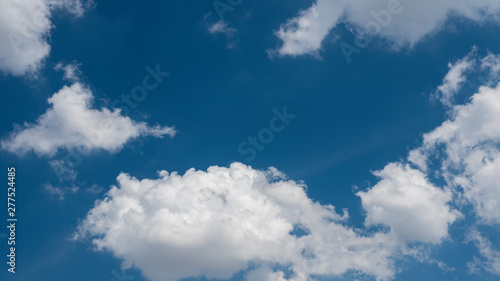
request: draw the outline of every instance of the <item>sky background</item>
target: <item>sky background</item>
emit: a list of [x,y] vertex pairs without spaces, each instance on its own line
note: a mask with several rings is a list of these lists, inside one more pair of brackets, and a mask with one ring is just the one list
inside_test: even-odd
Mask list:
[[[274,32],[289,19],[311,6],[311,1],[244,1],[232,11],[224,14],[227,26],[235,31],[211,34],[208,29],[219,20],[211,1],[97,1],[81,18],[56,10],[51,16],[53,27],[50,33],[51,50],[35,77],[3,74],[0,78],[0,87],[3,99],[0,112],[2,137],[6,137],[14,128],[14,124],[33,123],[49,108],[46,100],[69,82],[62,80],[63,73],[53,68],[59,63],[80,62],[81,78],[91,89],[95,98],[94,108],[111,107],[111,103],[141,83],[149,65],[171,74],[127,115],[134,120],[173,126],[177,131],[175,137],[155,138],[143,137],[127,142],[122,150],[113,153],[101,151],[84,156],[76,168],[77,178],[60,181],[49,163],[67,156],[69,151],[62,149],[54,156],[39,156],[31,151],[22,157],[2,149],[0,156],[4,167],[15,165],[17,173],[17,273],[13,276],[4,270],[0,271],[1,280],[113,280],[113,270],[120,271],[121,260],[106,252],[95,252],[90,241],[73,241],[69,239],[97,200],[103,198],[121,171],[138,178],[156,178],[158,170],[177,171],[181,174],[190,168],[205,170],[212,165],[227,166],[236,160],[259,170],[276,167],[291,179],[305,181],[309,198],[324,204],[333,204],[337,210],[349,208],[349,226],[362,228],[366,213],[356,192],[374,186],[378,180],[372,173],[393,161],[399,161],[422,142],[422,134],[431,131],[448,118],[447,108],[431,97],[448,72],[448,63],[464,57],[476,45],[480,56],[500,52],[500,40],[497,22],[476,22],[457,16],[448,19],[444,28],[421,40],[411,48],[392,50],[374,40],[348,63],[338,44],[342,42],[353,44],[355,36],[342,24],[323,41],[320,58],[309,55],[269,57],[268,52],[281,44]],[[474,223],[466,214],[474,214],[471,207],[463,206],[460,210],[467,217],[449,226],[450,238],[429,249],[432,259],[441,261],[454,270],[440,268],[435,262],[419,261],[413,256],[398,260],[395,280],[498,280],[499,276],[484,270],[472,275],[466,266],[478,252],[472,243],[464,243],[464,230]],[[282,111],[284,107],[296,117],[251,160],[238,152],[238,145],[268,126],[275,109]],[[320,280],[376,280],[372,277],[347,274],[343,276],[322,276]],[[484,232],[493,243],[500,240],[498,225],[484,228]],[[46,191],[47,183],[66,192],[63,199]],[[136,280],[147,280],[136,267],[125,271]],[[481,84],[472,78],[466,87],[477,90]],[[467,101],[471,94],[458,97],[458,103]],[[5,240],[0,237],[2,254],[6,252]],[[229,280],[242,280],[241,272]],[[6,192],[1,192],[0,200],[6,202]],[[203,277],[183,280],[211,280]],[[78,193],[67,189],[78,186]]]

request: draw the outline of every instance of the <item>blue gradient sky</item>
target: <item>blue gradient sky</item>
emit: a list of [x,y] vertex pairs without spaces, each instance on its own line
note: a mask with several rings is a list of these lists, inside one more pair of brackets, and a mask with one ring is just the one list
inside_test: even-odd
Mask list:
[[[123,150],[115,153],[101,152],[83,157],[75,180],[60,182],[49,164],[49,157],[39,157],[33,152],[21,157],[2,150],[0,156],[4,167],[13,165],[17,168],[18,272],[14,277],[1,270],[1,280],[83,280],[113,280],[112,270],[119,270],[121,261],[108,252],[93,252],[91,243],[69,241],[78,223],[111,186],[116,184],[116,176],[123,171],[140,178],[155,178],[157,169],[182,172],[192,167],[203,170],[213,165],[227,166],[231,161],[239,161],[261,170],[273,165],[295,180],[302,180],[307,184],[309,197],[322,203],[349,209],[351,226],[363,227],[364,213],[360,200],[352,191],[371,187],[378,181],[371,172],[382,168],[388,163],[406,157],[408,151],[420,143],[422,134],[435,128],[446,119],[446,109],[430,97],[449,69],[447,63],[465,56],[475,44],[481,54],[500,53],[498,25],[491,23],[478,24],[458,18],[449,19],[450,27],[404,51],[391,51],[375,42],[352,57],[352,62],[348,63],[337,44],[328,40],[319,60],[311,56],[269,58],[266,51],[280,44],[274,33],[282,23],[310,5],[310,1],[245,1],[224,17],[236,31],[231,35],[207,33],[207,28],[218,20],[210,1],[99,1],[83,18],[75,19],[63,13],[53,15],[54,28],[50,39],[52,50],[36,80],[24,77],[0,76],[0,87],[3,99],[0,112],[2,137],[14,129],[13,124],[33,122],[49,108],[46,100],[63,86],[62,73],[53,69],[58,62],[80,62],[83,78],[93,90],[96,107],[107,106],[142,82],[147,66],[157,66],[171,74],[129,113],[132,119],[175,126],[179,133],[173,138],[143,138],[126,144]],[[450,280],[498,280],[498,276],[485,272],[470,276],[465,265],[477,251],[472,244],[463,243],[463,230],[473,222],[466,219],[456,223],[449,229],[453,239],[430,251],[432,255],[456,270],[443,270],[433,263],[419,262],[412,258],[398,262],[401,271],[395,280]],[[296,117],[261,150],[252,161],[238,152],[238,145],[268,126],[275,108],[281,111],[284,107]],[[58,186],[77,185],[84,189],[95,184],[103,189],[98,193],[86,192],[68,193],[62,201],[43,190],[46,183]],[[339,26],[337,42],[353,43],[353,35]],[[498,229],[486,228],[485,232],[492,241],[500,240]],[[126,271],[137,280],[146,280],[136,268]],[[355,280],[352,275],[323,278],[318,280]],[[63,150],[53,158],[61,159],[69,153]],[[0,197],[6,202],[6,191]],[[476,90],[480,85],[468,85]],[[2,239],[2,254],[6,250]],[[241,280],[239,275],[230,280]],[[463,213],[473,212],[464,208]]]

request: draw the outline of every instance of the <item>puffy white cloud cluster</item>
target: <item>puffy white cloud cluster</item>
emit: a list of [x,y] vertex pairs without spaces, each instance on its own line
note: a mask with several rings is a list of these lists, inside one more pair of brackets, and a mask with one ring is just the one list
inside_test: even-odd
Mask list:
[[392,163],[374,174],[382,179],[372,188],[365,192],[357,192],[362,200],[363,207],[367,212],[367,217],[365,222],[368,226],[381,224],[389,226],[392,232],[405,241],[415,241],[433,243],[438,243],[448,236],[448,226],[461,216],[458,211],[452,210],[448,204],[452,199],[451,192],[440,189],[429,182],[424,173],[407,165],[403,165],[399,163]]
[[33,73],[40,69],[44,60],[50,52],[50,31],[54,27],[51,21],[51,16],[55,10],[65,10],[77,16],[81,16],[84,14],[86,5],[79,0],[0,0],[0,35],[1,38],[0,43],[0,71],[4,73],[18,76],[27,73]]
[[428,36],[442,29],[448,19],[453,16],[457,16],[469,19],[476,22],[483,22],[487,20],[499,21],[500,3],[494,0],[444,0],[440,1],[424,0],[419,1],[403,0],[360,0],[356,1],[342,0],[316,0],[311,7],[303,11],[296,17],[283,24],[276,34],[283,43],[276,51],[281,55],[291,55],[316,54],[321,48],[322,44],[330,31],[340,24],[344,24],[356,30],[360,34],[380,37],[388,40],[396,48],[404,46],[411,46]]
[[156,125],[151,127],[144,122],[137,122],[121,114],[119,109],[110,110],[106,108],[96,109],[92,108],[93,94],[87,87],[78,81],[69,86],[65,86],[47,100],[51,107],[33,124],[26,123],[22,126],[17,126],[9,136],[1,141],[1,148],[20,155],[32,150],[39,155],[53,156],[60,149],[79,149],[86,153],[96,150],[103,150],[114,152],[119,150],[130,140],[142,136],[152,136],[161,138],[166,135],[171,136],[175,135],[175,130],[171,127]]
[[[427,170],[432,159],[437,158],[441,167],[439,171],[447,181],[450,186],[462,189],[467,200],[474,205],[477,215],[487,224],[500,224],[500,189],[498,185],[500,181],[500,153],[498,149],[500,142],[500,87],[498,83],[498,70],[500,66],[500,60],[498,56],[490,54],[481,59],[473,59],[478,62],[475,67],[469,67],[470,71],[480,72],[486,70],[481,74],[487,77],[486,84],[480,87],[477,93],[473,95],[468,103],[463,105],[452,105],[450,109],[451,118],[432,131],[424,135],[422,147],[417,148],[410,152],[409,160],[417,165],[423,170]],[[472,60],[470,54],[460,62]],[[450,73],[454,71],[455,67],[451,67]]]
[[[205,171],[189,170],[183,175],[161,171],[158,179],[137,179],[125,174],[118,175],[118,186],[111,189],[104,200],[97,202],[80,226],[79,235],[94,237],[93,242],[97,248],[111,251],[116,256],[123,259],[126,265],[139,267],[150,280],[177,280],[188,277],[204,275],[208,278],[226,279],[249,266],[250,262],[261,266],[248,274],[248,280],[284,280],[283,272],[270,270],[275,265],[281,265],[294,272],[289,280],[305,280],[313,274],[326,275],[341,274],[349,270],[361,271],[381,279],[390,279],[394,273],[392,257],[399,246],[391,234],[381,232],[370,236],[364,236],[343,225],[347,215],[338,215],[332,206],[321,205],[307,197],[303,184],[290,180],[276,180],[280,175],[275,170],[259,171],[239,163],[234,163],[228,168],[214,166]],[[301,236],[290,234],[298,226],[309,234]]]

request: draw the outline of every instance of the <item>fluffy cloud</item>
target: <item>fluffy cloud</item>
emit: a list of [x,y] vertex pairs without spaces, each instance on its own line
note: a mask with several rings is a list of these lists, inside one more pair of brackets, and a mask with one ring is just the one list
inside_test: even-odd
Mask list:
[[[369,236],[363,236],[343,225],[347,214],[341,216],[335,212],[334,207],[313,202],[307,195],[302,184],[291,180],[275,179],[280,176],[273,170],[259,171],[239,163],[234,163],[228,168],[212,166],[206,171],[189,170],[183,175],[161,171],[158,179],[137,179],[125,174],[118,175],[118,187],[112,187],[104,200],[98,202],[78,228],[80,237],[93,237],[93,244],[100,250],[107,250],[123,260],[125,265],[138,267],[151,280],[177,280],[188,277],[205,276],[209,278],[227,279],[239,271],[247,269],[251,262],[259,267],[247,275],[248,280],[284,280],[284,272],[271,270],[276,265],[281,265],[293,273],[289,280],[305,281],[310,275],[336,275],[352,270],[375,276],[380,280],[391,279],[394,274],[392,257],[398,246],[391,234],[382,232]],[[302,228],[308,234],[302,236],[291,233],[294,228]]]
[[292,55],[315,54],[321,47],[324,40],[331,30],[341,23],[346,24],[364,35],[379,36],[389,41],[397,48],[404,46],[412,46],[426,36],[439,31],[444,25],[450,16],[460,16],[478,22],[484,21],[489,19],[498,20],[500,8],[500,2],[493,0],[451,0],[439,1],[425,0],[421,1],[399,0],[362,0],[358,1],[338,0],[316,0],[311,7],[303,11],[295,18],[282,25],[276,34],[283,43],[276,51],[281,55]]
[[[500,142],[500,88],[498,82],[498,72],[500,68],[500,59],[492,54],[476,61],[481,62],[472,69],[489,78],[471,98],[467,104],[461,105],[453,105],[450,109],[451,118],[432,131],[424,135],[422,146],[411,151],[408,159],[423,170],[427,170],[433,159],[437,159],[440,166],[439,174],[446,180],[449,185],[460,189],[467,200],[474,206],[476,213],[483,223],[490,224],[500,224],[500,189],[497,185],[500,181],[500,153],[498,149]],[[461,62],[471,59],[469,55]],[[452,67],[451,72],[455,71]]]
[[32,150],[39,155],[53,156],[60,149],[79,149],[86,153],[100,149],[112,152],[120,150],[127,141],[142,136],[162,137],[166,135],[172,136],[176,133],[172,127],[150,126],[143,122],[136,122],[121,114],[120,110],[116,109],[112,111],[106,108],[92,109],[93,96],[91,91],[79,82],[75,82],[70,86],[65,86],[47,100],[51,107],[44,114],[40,116],[35,124],[26,124],[19,126],[5,139],[1,141],[1,148],[20,155]]
[[451,192],[442,190],[432,185],[421,171],[396,163],[392,163],[374,174],[382,179],[372,188],[365,192],[358,192],[357,196],[361,196],[363,208],[368,211],[365,224],[370,225],[383,224],[389,226],[392,232],[402,239],[409,241],[417,241],[433,243],[438,243],[444,238],[448,236],[448,226],[460,216],[458,212],[450,209],[448,205],[452,198]]
[[0,44],[0,71],[6,74],[19,75],[36,72],[41,66],[44,60],[48,55],[50,51],[50,43],[49,45],[50,32],[53,27],[50,19],[54,10],[65,10],[77,16],[81,16],[85,12],[84,5],[78,0],[12,0],[0,0],[2,8],[0,11]]
[[427,164],[431,155],[443,154],[441,161],[441,173],[450,184],[463,189],[465,197],[475,206],[477,215],[487,223],[500,223],[500,189],[497,185],[500,181],[500,153],[497,148],[500,141],[500,92],[500,86],[492,88],[483,86],[472,98],[470,103],[453,107],[454,119],[446,121],[440,126],[431,132],[424,135],[424,146],[413,150],[410,154],[410,160],[424,168]]
[[465,197],[472,203],[475,208],[477,215],[481,218],[483,223],[490,224],[500,224],[500,189],[499,185],[500,181],[500,153],[497,149],[474,149],[464,160],[465,171],[453,177],[453,183],[463,188]]

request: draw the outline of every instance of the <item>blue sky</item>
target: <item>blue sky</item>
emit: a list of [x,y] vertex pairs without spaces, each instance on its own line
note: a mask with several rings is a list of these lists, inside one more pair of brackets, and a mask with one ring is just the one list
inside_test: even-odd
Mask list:
[[[242,1],[220,19],[212,2],[132,1],[81,2],[68,0],[31,2],[10,3],[0,22],[0,88],[3,93],[0,156],[5,167],[15,166],[17,186],[16,274],[1,270],[2,280],[225,280],[496,280],[500,279],[499,214],[500,132],[498,125],[500,42],[498,35],[500,8],[496,1],[422,1],[416,4],[403,1],[389,10],[391,1],[331,1]],[[23,33],[24,19],[34,19],[36,15],[44,20],[29,27],[30,37]],[[377,19],[371,11],[390,18],[380,18],[378,31],[371,35],[367,25]],[[25,39],[16,52],[9,37],[16,33]],[[355,46],[356,52],[347,60],[340,46]],[[142,94],[128,106],[121,95]],[[303,236],[289,231],[301,225],[307,230]],[[0,236],[2,254],[8,251],[5,238]],[[157,171],[177,172],[182,176],[159,175]],[[354,45],[358,37],[367,41],[364,47]],[[249,138],[257,137],[258,147],[251,148]],[[153,86],[141,93],[145,79]],[[128,279],[121,275],[122,264]]]

